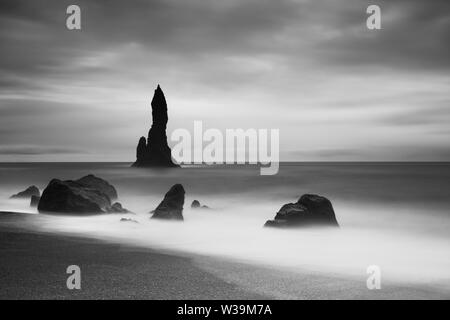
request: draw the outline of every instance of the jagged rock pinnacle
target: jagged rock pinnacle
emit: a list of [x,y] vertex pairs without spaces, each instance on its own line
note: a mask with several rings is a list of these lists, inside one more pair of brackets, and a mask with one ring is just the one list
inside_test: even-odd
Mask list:
[[147,141],[144,136],[140,138],[138,143],[136,155],[137,157],[136,161],[132,166],[143,167],[176,167],[177,165],[173,163],[171,156],[171,151],[167,143],[166,127],[168,122],[167,107],[167,103],[163,92],[159,84],[158,84],[151,102],[152,110],[152,125],[149,131]]

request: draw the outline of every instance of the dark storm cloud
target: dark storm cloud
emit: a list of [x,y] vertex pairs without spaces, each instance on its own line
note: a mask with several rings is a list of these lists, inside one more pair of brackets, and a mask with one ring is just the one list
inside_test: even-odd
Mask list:
[[[146,46],[149,50],[178,56],[179,59],[201,57],[211,54],[222,56],[228,54],[278,54],[294,67],[299,55],[314,63],[330,66],[381,65],[385,67],[436,68],[449,68],[450,26],[450,1],[436,0],[431,3],[419,0],[362,1],[358,0],[336,1],[329,0],[311,1],[279,1],[261,0],[233,1],[202,1],[198,0],[182,1],[164,0],[136,1],[76,1],[82,9],[82,32],[70,32],[65,29],[65,8],[74,1],[43,1],[3,0],[0,6],[0,18],[2,49],[0,56],[1,69],[29,73],[56,72],[74,57],[78,57],[91,51],[108,49],[121,44],[135,43]],[[382,10],[382,30],[374,33],[365,28],[367,6],[374,3],[379,4]]]
[[[57,57],[56,62],[61,61],[63,53],[70,56],[82,54],[83,50],[88,51],[126,43],[136,43],[149,46],[152,50],[165,51],[182,56],[189,53],[202,54],[211,51],[224,52],[238,52],[253,47],[268,47],[263,38],[297,18],[298,7],[289,1],[280,1],[276,3],[266,0],[236,2],[212,1],[173,1],[169,0],[135,1],[76,1],[82,9],[83,30],[77,34],[68,32],[65,27],[65,8],[73,1],[42,1],[38,2],[14,0],[2,2],[1,15],[3,30],[1,34],[11,47],[7,52],[3,53],[4,57],[13,56],[12,52],[18,53],[24,69],[29,69],[28,63],[30,58],[42,59],[43,65]],[[17,47],[26,44],[32,52],[18,52]],[[24,28],[33,33],[33,37],[24,36]],[[253,37],[260,35],[259,44]],[[45,44],[55,45],[49,49]],[[39,55],[37,50],[44,50]],[[14,68],[20,67],[14,64]]]
[[[0,5],[0,40],[2,47],[0,54],[0,91],[21,91],[28,87],[45,86],[49,80],[58,81],[99,75],[114,76],[119,73],[116,65],[78,65],[79,60],[103,52],[115,52],[122,46],[136,44],[136,49],[148,53],[145,64],[173,66],[204,85],[229,86],[255,83],[260,74],[247,73],[226,59],[240,57],[255,57],[276,63],[279,68],[289,69],[291,78],[303,70],[303,65],[316,66],[318,72],[335,68],[347,71],[380,67],[390,71],[401,68],[413,74],[416,69],[431,68],[438,71],[449,68],[449,1],[435,0],[432,5],[420,0],[375,1],[382,7],[383,30],[374,32],[366,29],[365,24],[367,5],[373,2],[356,0],[338,1],[331,0],[301,1],[279,0],[209,1],[193,0],[185,1],[163,0],[106,1],[94,0],[81,0],[76,2],[82,8],[82,31],[70,32],[65,27],[65,9],[73,1],[63,0],[32,1],[28,0],[3,0]],[[124,64],[131,62],[124,57]]]
[[[65,26],[65,8],[73,1],[39,1],[7,0],[0,3],[0,39],[2,46],[0,53],[0,74],[1,80],[0,91],[6,92],[22,91],[27,87],[45,85],[51,80],[55,81],[102,75],[117,75],[118,72],[114,65],[101,66],[81,65],[76,63],[81,59],[97,55],[100,52],[114,52],[122,46],[135,44],[137,49],[149,53],[143,64],[164,65],[174,66],[181,65],[180,70],[188,72],[199,81],[210,83],[212,74],[222,74],[223,81],[236,77],[229,68],[230,76],[221,69],[214,71],[215,66],[223,64],[223,56],[247,53],[265,53],[269,46],[267,37],[296,19],[296,5],[288,1],[246,1],[242,2],[204,1],[173,1],[169,0],[151,1],[77,1],[82,9],[82,32],[69,32]],[[124,63],[129,63],[125,56]]]

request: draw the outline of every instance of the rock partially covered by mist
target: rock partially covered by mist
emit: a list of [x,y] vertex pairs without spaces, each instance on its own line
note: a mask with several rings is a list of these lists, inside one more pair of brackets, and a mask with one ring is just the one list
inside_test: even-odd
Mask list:
[[138,167],[177,167],[179,166],[173,163],[170,149],[167,142],[166,128],[168,120],[167,109],[167,105],[164,94],[159,85],[156,89],[151,103],[152,109],[152,120],[153,120],[151,128],[148,134],[148,138],[142,137],[139,140],[137,147],[136,155],[137,159],[133,166]]
[[30,205],[32,207],[37,207],[40,200],[40,196],[33,195],[31,196]]
[[122,207],[121,203],[117,202],[115,202],[108,210],[109,213],[129,213],[131,212]]
[[153,212],[152,218],[160,219],[175,220],[183,220],[183,216],[182,214],[185,196],[185,190],[181,184],[176,184],[170,188],[170,189],[165,195],[163,200]]
[[54,213],[83,214],[116,213],[126,213],[129,211],[121,207],[120,203],[111,204],[111,200],[117,198],[117,193],[114,187],[104,180],[93,175],[89,175],[74,181],[70,180],[62,181],[58,179],[52,179],[43,192],[38,205],[38,212]]
[[38,188],[36,186],[32,185],[33,186],[30,186],[26,189],[18,193],[11,196],[10,198],[13,199],[25,199],[30,198],[33,196],[40,196],[40,192]]
[[193,200],[192,204],[191,202],[191,207],[192,209],[199,208],[201,206],[199,201],[197,200]]
[[111,201],[107,194],[93,188],[90,188],[76,181],[62,181],[54,178],[45,189],[39,202],[38,208],[39,212],[72,213],[102,213],[106,212],[106,209],[111,206]]
[[129,218],[122,218],[121,217],[120,222],[128,222],[139,223],[137,220]]
[[305,194],[295,203],[291,203],[283,205],[276,215],[274,220],[268,220],[264,226],[269,227],[305,227],[314,226],[335,227],[339,227],[331,202],[327,198],[317,195]]
[[197,200],[193,200],[193,202],[191,204],[191,209],[209,209],[209,207],[205,205],[201,205],[199,201]]

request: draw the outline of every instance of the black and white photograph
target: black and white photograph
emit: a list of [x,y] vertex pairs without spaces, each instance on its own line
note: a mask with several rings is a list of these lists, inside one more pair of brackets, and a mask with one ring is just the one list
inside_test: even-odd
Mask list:
[[147,0],[0,0],[0,300],[176,300],[168,315],[200,319],[218,316],[276,316],[276,301],[325,300],[450,300],[450,0]]

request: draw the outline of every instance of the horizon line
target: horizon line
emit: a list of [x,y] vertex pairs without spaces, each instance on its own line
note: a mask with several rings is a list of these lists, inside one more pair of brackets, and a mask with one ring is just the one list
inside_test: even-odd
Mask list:
[[[281,164],[286,163],[407,163],[411,164],[418,163],[450,163],[450,160],[430,160],[418,161],[398,160],[394,161],[384,160],[337,160],[333,161],[321,160],[314,161],[284,161],[272,162]],[[116,163],[124,164],[128,163],[132,164],[135,161],[14,161],[0,161],[0,164],[40,163],[105,163]],[[178,164],[184,166],[199,166],[203,165],[210,166],[228,166],[237,165],[242,166],[246,165],[253,166],[264,165],[260,163],[253,164],[247,163],[242,164],[232,163],[213,164],[199,163],[195,163],[191,164]]]

